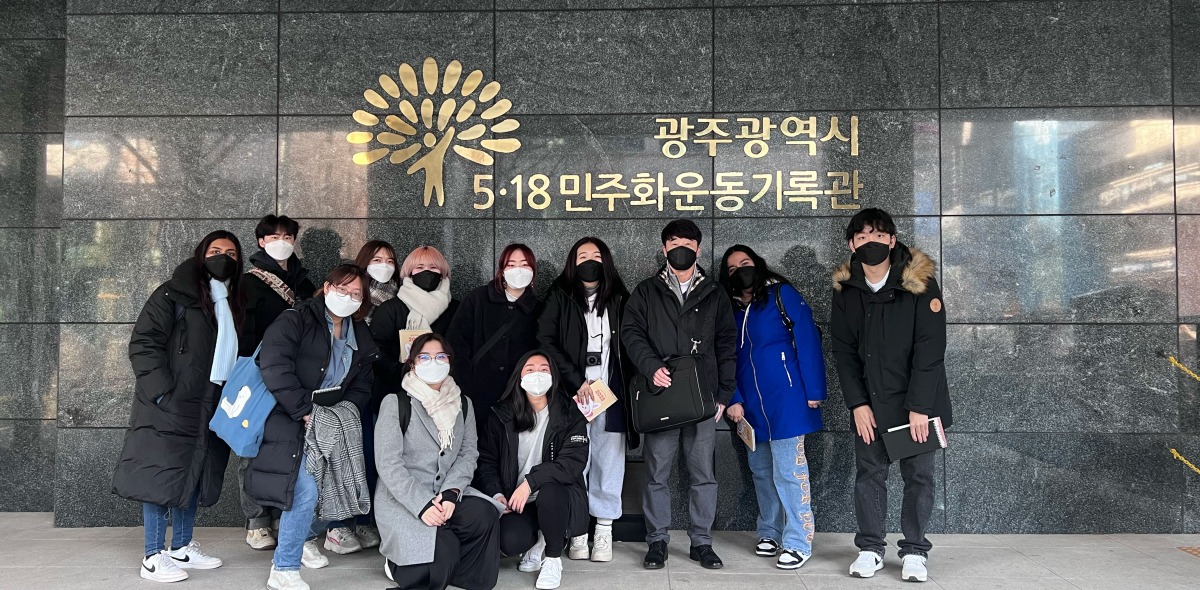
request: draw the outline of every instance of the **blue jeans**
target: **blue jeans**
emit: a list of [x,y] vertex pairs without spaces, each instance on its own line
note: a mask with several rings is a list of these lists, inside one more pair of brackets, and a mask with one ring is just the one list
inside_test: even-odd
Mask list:
[[304,543],[325,533],[325,524],[317,519],[316,512],[319,492],[314,477],[306,470],[306,460],[302,460],[295,485],[291,510],[284,510],[281,515],[276,548],[273,559],[274,568],[279,571],[298,571],[301,566],[301,559]]
[[186,546],[191,542],[195,519],[197,512],[199,489],[193,494],[188,506],[181,508],[171,508],[150,503],[143,503],[143,514],[146,557],[154,555],[164,550],[166,530],[170,521],[172,528],[172,539],[171,548],[176,549]]
[[757,450],[748,453],[759,508],[758,537],[778,541],[783,549],[795,551],[803,555],[811,555],[815,526],[811,504],[811,487],[804,445],[804,436],[758,443]]

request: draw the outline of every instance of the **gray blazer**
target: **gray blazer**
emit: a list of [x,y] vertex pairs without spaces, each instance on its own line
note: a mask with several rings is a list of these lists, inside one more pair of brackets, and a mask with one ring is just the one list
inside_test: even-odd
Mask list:
[[465,407],[456,422],[451,447],[442,452],[434,423],[420,402],[412,400],[412,412],[406,435],[400,432],[397,395],[407,395],[404,391],[385,397],[381,405],[375,429],[375,454],[379,477],[375,492],[375,514],[381,537],[380,553],[399,566],[433,562],[436,530],[420,520],[420,512],[440,492],[451,489],[461,490],[463,496],[485,497],[469,487],[475,471],[478,455],[476,426],[470,400],[464,396]]

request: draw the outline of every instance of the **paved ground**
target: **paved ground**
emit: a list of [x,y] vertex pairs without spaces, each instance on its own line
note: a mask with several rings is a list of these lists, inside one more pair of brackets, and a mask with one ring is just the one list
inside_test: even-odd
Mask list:
[[[933,535],[935,549],[930,561],[931,581],[923,585],[924,589],[971,590],[1014,588],[1025,590],[1121,589],[1186,590],[1200,589],[1200,559],[1178,549],[1182,546],[1200,546],[1200,535]],[[873,589],[922,587],[899,581],[899,564],[892,546],[884,569],[869,581],[848,578],[845,571],[856,554],[849,534],[817,534],[814,558],[800,572],[776,571],[772,561],[752,555],[754,536],[749,533],[719,533],[714,546],[727,565],[719,572],[709,572],[687,558],[687,535],[676,533],[666,569],[648,573],[640,567],[645,545],[617,543],[612,563],[568,562],[562,589],[699,589]],[[28,590],[51,589],[156,589],[165,585],[140,580],[137,573],[143,545],[141,528],[54,529],[48,513],[0,513],[0,527],[5,541],[0,547],[0,588]],[[270,552],[256,552],[244,544],[244,532],[228,528],[199,528],[195,536],[207,553],[223,558],[225,565],[217,570],[194,572],[188,581],[169,585],[180,590],[262,589],[270,568]],[[390,585],[382,573],[382,558],[373,550],[350,556],[331,556],[331,566],[321,570],[303,570],[303,577],[317,590],[383,589]],[[536,575],[516,572],[516,560],[504,560],[498,589],[532,589]]]

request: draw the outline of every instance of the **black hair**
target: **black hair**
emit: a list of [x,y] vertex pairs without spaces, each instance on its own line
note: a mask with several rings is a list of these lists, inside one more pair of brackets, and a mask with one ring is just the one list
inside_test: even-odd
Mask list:
[[451,369],[453,367],[455,358],[452,347],[447,339],[440,334],[432,332],[428,332],[419,336],[413,341],[409,358],[405,360],[402,366],[405,372],[415,369],[416,359],[416,355],[419,354],[426,344],[432,341],[440,343],[444,351],[450,358]]
[[618,273],[609,247],[599,237],[582,237],[570,248],[563,271],[557,279],[557,284],[583,307],[587,309],[587,299],[582,280],[578,279],[576,272],[577,265],[576,260],[579,248],[588,243],[594,244],[601,255],[602,274],[597,289],[594,310],[602,317],[607,304],[615,297],[625,298],[629,293]]
[[298,222],[286,216],[277,216],[273,214],[268,214],[259,221],[255,229],[255,233],[256,239],[262,239],[268,236],[276,234],[281,230],[286,234],[298,237],[300,226]]
[[352,316],[353,320],[362,320],[369,315],[373,306],[370,296],[371,279],[363,268],[351,263],[345,263],[337,265],[327,274],[321,287],[316,290],[314,297],[322,296],[325,282],[335,287],[345,285],[358,279],[362,290],[362,298],[359,309]]
[[521,386],[522,374],[525,364],[534,356],[542,356],[547,359],[552,380],[550,389],[547,393],[547,402],[556,403],[554,396],[559,395],[558,390],[560,384],[559,375],[553,359],[549,354],[539,350],[532,350],[524,355],[514,366],[514,370],[498,404],[507,404],[512,408],[514,417],[514,426],[517,432],[531,432],[536,426],[536,415],[524,391]]
[[734,286],[730,279],[728,260],[736,252],[741,252],[747,255],[754,264],[756,271],[755,283],[752,287],[752,301],[759,302],[766,300],[767,288],[767,283],[771,280],[784,284],[791,284],[786,278],[770,269],[765,260],[749,247],[741,244],[737,244],[727,249],[722,257],[718,274],[718,282],[732,298],[740,299],[742,290]]
[[236,260],[237,266],[236,272],[229,279],[228,300],[235,324],[240,327],[243,321],[245,313],[245,304],[244,295],[241,290],[241,281],[244,270],[243,251],[240,241],[235,234],[225,230],[216,230],[205,236],[197,245],[193,254],[194,275],[196,280],[195,288],[200,298],[201,306],[206,316],[210,318],[214,318],[214,305],[211,295],[209,281],[213,277],[206,267],[207,251],[216,240],[225,239],[233,243],[237,252]]
[[845,234],[845,239],[849,241],[853,240],[854,236],[869,226],[877,231],[881,231],[893,236],[896,236],[896,226],[891,216],[884,210],[877,208],[869,208],[861,211],[852,217],[847,227]]
[[699,244],[702,239],[702,233],[698,226],[691,220],[683,219],[680,219],[669,222],[663,229],[661,233],[661,240],[664,246],[671,238],[680,238],[693,240]]

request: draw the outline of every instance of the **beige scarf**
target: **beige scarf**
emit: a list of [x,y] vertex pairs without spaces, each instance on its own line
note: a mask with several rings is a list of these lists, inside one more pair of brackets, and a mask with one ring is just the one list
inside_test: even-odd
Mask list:
[[437,429],[441,449],[446,449],[450,447],[453,441],[453,433],[457,417],[462,412],[461,392],[452,377],[447,377],[441,384],[440,390],[435,390],[410,371],[403,377],[402,386],[411,398],[421,403],[426,412],[432,419]]
[[405,277],[398,291],[397,296],[410,309],[405,328],[419,330],[430,330],[432,325],[449,306],[451,300],[449,280],[444,277],[436,290],[427,292],[415,285],[410,277]]

